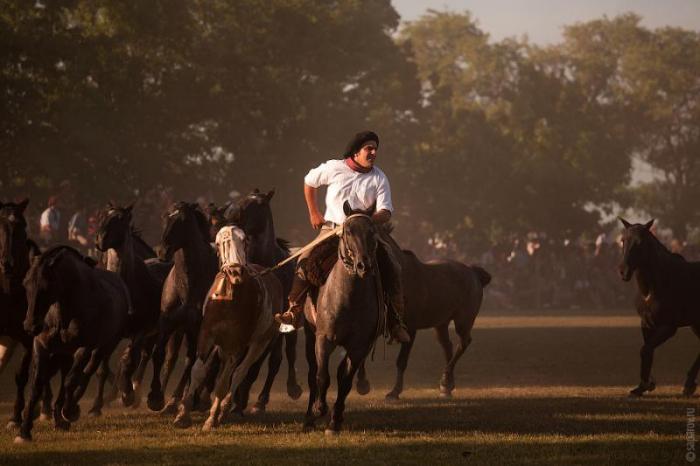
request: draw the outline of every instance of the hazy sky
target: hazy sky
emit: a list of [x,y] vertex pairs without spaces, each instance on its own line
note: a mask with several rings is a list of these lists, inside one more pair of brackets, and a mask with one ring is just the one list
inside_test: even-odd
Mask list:
[[431,0],[392,0],[392,4],[404,20],[416,20],[428,9],[459,11],[470,10],[478,22],[481,29],[489,33],[492,39],[499,40],[505,37],[528,35],[531,41],[540,44],[555,43],[561,39],[562,26],[601,17],[605,15],[612,16],[622,13],[632,11],[642,16],[644,25],[651,28],[669,25],[700,31],[700,0]]

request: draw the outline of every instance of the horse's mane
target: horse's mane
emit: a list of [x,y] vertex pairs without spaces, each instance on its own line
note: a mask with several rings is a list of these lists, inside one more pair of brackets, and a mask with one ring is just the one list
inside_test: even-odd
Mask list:
[[202,237],[208,244],[210,235],[209,232],[209,221],[205,213],[198,207],[194,207],[193,209],[195,216],[196,221],[202,235]]
[[66,251],[70,253],[82,261],[85,261],[86,257],[82,255],[79,251],[72,247],[67,245],[58,245],[50,248],[43,253],[39,257],[39,265],[42,265],[49,261],[62,252]]
[[139,243],[139,244],[145,248],[150,252],[152,252],[155,257],[157,255],[156,254],[152,247],[142,238],[142,232],[132,227],[131,230],[132,239]]
[[687,261],[683,256],[677,253],[672,252],[654,235],[651,232],[647,231],[647,236],[651,239],[654,249],[661,253],[663,257],[667,258],[678,263],[686,263]]

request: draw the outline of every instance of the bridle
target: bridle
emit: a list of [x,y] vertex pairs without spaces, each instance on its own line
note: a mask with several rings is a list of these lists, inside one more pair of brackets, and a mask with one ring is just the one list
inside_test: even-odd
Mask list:
[[[339,257],[347,272],[352,275],[358,274],[357,273],[356,267],[352,257],[352,251],[346,246],[345,235],[345,226],[348,221],[353,218],[362,217],[366,218],[372,223],[371,216],[363,213],[357,213],[351,215],[346,218],[339,233],[340,240],[338,252]],[[372,263],[368,264],[370,266],[370,270],[374,267],[375,257],[372,258]],[[374,228],[373,223],[371,228]]]

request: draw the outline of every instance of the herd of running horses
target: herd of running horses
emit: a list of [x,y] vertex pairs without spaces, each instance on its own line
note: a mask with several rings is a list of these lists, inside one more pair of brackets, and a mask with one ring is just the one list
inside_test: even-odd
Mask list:
[[[164,225],[158,257],[132,226],[131,208],[108,204],[102,213],[95,246],[103,253],[99,263],[68,246],[56,246],[42,252],[28,236],[24,211],[29,201],[0,203],[0,372],[18,346],[25,349],[16,377],[17,392],[9,428],[19,429],[15,442],[31,441],[34,419],[40,415],[64,431],[81,416],[80,401],[93,375],[97,374],[97,395],[88,414],[99,416],[105,400],[120,398],[124,406],[137,406],[141,400],[141,385],[149,360],[154,370],[146,405],[152,410],[175,416],[175,426],[189,427],[193,408],[210,410],[203,428],[209,430],[247,409],[249,393],[263,363],[268,360],[267,378],[252,411],[264,412],[285,349],[288,365],[287,394],[294,400],[303,394],[295,372],[297,332],[281,333],[272,315],[285,307],[296,263],[272,269],[291,254],[286,242],[276,237],[270,204],[274,192],[253,191],[234,205],[205,212],[196,204],[178,201],[164,215]],[[338,260],[305,304],[305,350],[308,367],[309,397],[304,429],[313,429],[317,419],[328,415],[329,357],[336,347],[345,351],[337,372],[337,396],[325,431],[330,434],[341,432],[346,399],[356,376],[356,390],[363,395],[370,391],[364,365],[382,331],[385,312],[376,262],[377,229],[368,212],[356,211],[345,205],[346,219],[339,235]],[[398,399],[403,389],[403,377],[417,330],[434,328],[446,360],[439,392],[448,397],[455,388],[454,366],[471,342],[471,332],[491,276],[484,269],[449,260],[422,262],[411,251],[398,251],[401,265],[409,343],[402,343],[397,362],[397,379],[386,399]],[[651,223],[631,225],[624,220],[624,249],[619,275],[625,280],[636,279],[639,291],[636,305],[642,321],[641,382],[630,394],[637,397],[656,388],[651,372],[654,349],[675,334],[677,327],[690,326],[700,338],[700,312],[696,289],[700,281],[700,263],[691,263],[668,251],[650,232]],[[214,299],[217,276],[223,270],[214,240],[224,229],[237,261],[226,266],[225,274],[230,286],[228,299]],[[164,394],[183,341],[187,344],[183,372],[167,402]],[[700,354],[687,373],[683,394],[691,397],[697,388]],[[114,374],[110,369],[110,357],[122,340],[128,341]],[[459,342],[454,349],[449,336],[449,324],[453,324]],[[60,376],[59,393],[54,397],[50,380]],[[112,389],[104,393],[110,379]]]

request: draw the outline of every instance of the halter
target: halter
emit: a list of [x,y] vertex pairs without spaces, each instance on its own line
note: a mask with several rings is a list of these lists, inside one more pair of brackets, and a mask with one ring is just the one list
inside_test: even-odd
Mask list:
[[356,272],[355,266],[352,260],[351,255],[351,251],[346,247],[345,242],[345,224],[351,219],[357,217],[363,217],[369,219],[371,222],[371,216],[366,214],[361,213],[357,213],[351,215],[346,218],[339,233],[340,239],[339,249],[338,251],[339,257],[348,273],[351,274],[355,274]]

